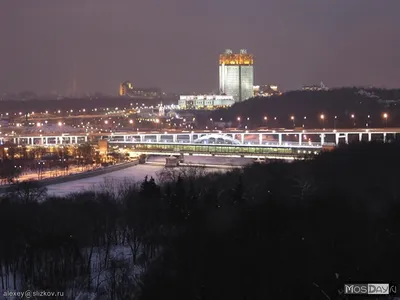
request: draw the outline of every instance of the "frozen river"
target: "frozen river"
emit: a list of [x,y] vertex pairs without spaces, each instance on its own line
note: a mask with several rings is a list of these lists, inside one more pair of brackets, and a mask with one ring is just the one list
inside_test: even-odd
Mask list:
[[48,192],[49,195],[60,196],[64,196],[72,193],[90,190],[97,190],[101,189],[103,185],[107,184],[107,182],[111,182],[115,185],[119,182],[123,183],[124,181],[135,182],[141,181],[147,176],[156,178],[156,173],[164,168],[161,166],[148,165],[144,164],[131,167],[121,170],[101,175],[63,183],[59,184],[51,185],[47,186]]
[[[109,187],[112,184],[115,188],[119,183],[130,182],[140,182],[147,176],[157,179],[157,173],[163,169],[163,166],[144,164],[101,175],[54,185],[47,186],[48,192],[49,195],[60,196],[65,196],[71,193],[86,191],[100,190],[105,186]],[[253,160],[237,158],[198,157],[185,157],[185,162],[190,163],[202,164],[231,165],[243,165],[251,163]],[[153,157],[148,161],[160,162],[165,161],[165,157]],[[208,169],[211,171],[218,171],[213,169]]]

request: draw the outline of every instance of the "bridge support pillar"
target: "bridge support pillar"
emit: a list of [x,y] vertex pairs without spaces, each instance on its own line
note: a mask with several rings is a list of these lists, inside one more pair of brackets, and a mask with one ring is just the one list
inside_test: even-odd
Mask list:
[[282,135],[280,132],[278,135],[278,145],[282,145]]
[[368,133],[368,142],[371,142],[372,140],[372,133]]
[[145,140],[145,135],[140,135],[140,142],[144,142]]
[[244,133],[240,134],[241,138],[241,143],[244,144]]
[[335,133],[335,142],[337,146],[339,143],[339,133]]
[[359,142],[363,141],[362,140],[362,133],[359,133]]
[[383,142],[386,142],[387,140],[387,134],[385,133],[383,133]]
[[127,142],[127,136],[125,134],[123,137],[123,141],[126,142]]
[[194,134],[192,133],[190,134],[189,135],[189,142],[192,143],[193,143]]
[[48,142],[48,137],[45,137],[45,143],[47,146]]
[[345,133],[345,143],[348,144],[349,142],[348,133]]
[[324,145],[325,141],[325,134],[322,133],[320,136],[320,139],[321,145]]
[[303,145],[302,144],[302,137],[303,137],[301,133],[299,135],[299,146]]
[[161,135],[157,134],[156,137],[156,142],[158,142],[159,143],[161,139]]
[[259,133],[259,143],[260,145],[264,144],[262,143],[263,139],[263,137],[261,133]]
[[173,134],[173,142],[176,143],[177,141],[177,134]]

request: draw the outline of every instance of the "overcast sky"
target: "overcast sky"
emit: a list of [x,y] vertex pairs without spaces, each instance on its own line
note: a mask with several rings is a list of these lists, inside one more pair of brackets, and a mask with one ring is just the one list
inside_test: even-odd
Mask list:
[[218,89],[218,55],[227,48],[237,51],[244,48],[255,55],[255,84],[276,83],[285,90],[298,88],[305,84],[315,84],[322,81],[328,86],[371,85],[393,87],[400,87],[400,0],[129,0],[0,0],[0,92],[14,92],[29,90],[40,93],[54,91],[65,92],[72,87],[75,63],[78,91],[96,91],[117,94],[120,81],[129,80],[136,86],[149,87],[155,86],[171,92],[209,92]]

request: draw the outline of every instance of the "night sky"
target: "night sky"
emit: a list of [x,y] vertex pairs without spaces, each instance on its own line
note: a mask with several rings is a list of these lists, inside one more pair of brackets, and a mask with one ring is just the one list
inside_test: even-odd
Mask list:
[[218,90],[218,55],[227,48],[237,51],[244,48],[255,55],[255,84],[277,83],[284,90],[300,88],[303,84],[316,84],[322,81],[328,86],[372,85],[390,87],[400,87],[400,0],[181,0],[0,0],[0,92],[17,92],[28,90],[40,93],[55,91],[64,93],[71,89],[75,63],[78,90],[88,92],[98,91],[113,94],[118,93],[118,83],[129,79],[135,86],[150,87],[155,86],[170,92],[209,92]]

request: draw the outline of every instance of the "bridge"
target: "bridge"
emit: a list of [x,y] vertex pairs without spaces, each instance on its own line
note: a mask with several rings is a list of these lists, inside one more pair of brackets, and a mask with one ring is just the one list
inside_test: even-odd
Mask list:
[[391,140],[396,139],[400,133],[400,129],[396,130],[376,129],[374,130],[356,129],[350,130],[282,130],[238,131],[224,132],[220,131],[200,132],[192,132],[167,133],[154,132],[135,134],[114,134],[108,137],[109,143],[126,147],[131,147],[132,151],[138,153],[155,154],[176,155],[177,153],[193,155],[232,156],[254,158],[269,158],[294,159],[300,156],[314,154],[318,153],[326,147],[334,147],[340,143],[348,143],[352,141],[364,141],[381,140],[385,142]]
[[325,129],[291,130],[286,129],[274,130],[234,131],[176,131],[162,132],[158,131],[146,132],[131,132],[109,133],[87,134],[67,134],[41,135],[18,135],[0,136],[0,144],[8,141],[18,145],[37,146],[72,145],[90,142],[95,142],[100,139],[104,139],[108,140],[110,144],[125,145],[141,143],[180,144],[230,144],[246,146],[255,145],[264,145],[284,147],[294,147],[334,145],[341,143],[348,143],[352,141],[365,141],[380,140],[384,141],[396,139],[400,136],[400,128],[386,128],[384,129]]
[[81,144],[85,143],[89,141],[89,137],[86,135],[76,135],[62,134],[60,135],[35,135],[23,136],[25,135],[17,136],[6,136],[0,137],[0,144],[3,144],[7,141],[17,145],[36,146],[43,146],[66,145],[72,145]]
[[285,129],[277,130],[233,131],[179,131],[161,132],[157,131],[149,132],[131,132],[104,134],[77,134],[17,136],[6,136],[0,137],[0,144],[8,141],[18,145],[49,147],[57,145],[77,145],[89,142],[96,143],[100,140],[107,140],[109,144],[130,149],[137,154],[175,155],[179,154],[188,155],[226,156],[256,158],[267,158],[294,159],[306,155],[317,154],[326,147],[334,147],[340,143],[348,143],[352,141],[365,141],[380,140],[384,142],[399,138],[400,128],[391,128],[389,129],[359,129],[339,130],[331,129],[289,130]]

